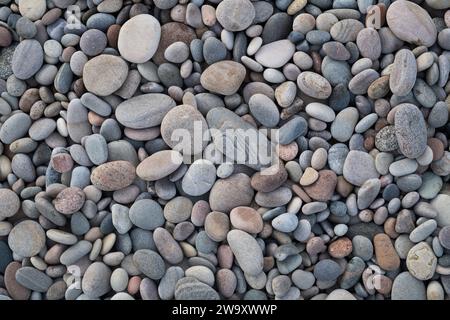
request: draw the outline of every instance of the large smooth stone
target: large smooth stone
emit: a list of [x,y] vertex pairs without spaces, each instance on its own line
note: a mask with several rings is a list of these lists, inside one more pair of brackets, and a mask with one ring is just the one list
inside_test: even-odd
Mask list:
[[159,21],[151,15],[147,14],[140,14],[126,21],[120,29],[117,45],[121,56],[128,61],[134,63],[144,63],[152,58],[158,48],[161,36],[161,27]]

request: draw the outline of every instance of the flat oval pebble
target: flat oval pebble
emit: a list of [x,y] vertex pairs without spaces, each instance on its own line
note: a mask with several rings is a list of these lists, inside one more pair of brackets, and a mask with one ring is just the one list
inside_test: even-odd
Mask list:
[[295,51],[295,47],[293,43],[288,40],[279,40],[262,46],[255,54],[255,60],[259,63],[265,67],[272,68],[279,68],[285,65],[292,57]]
[[[202,114],[195,108],[189,105],[181,105],[175,107],[166,113],[161,123],[161,136],[168,145],[186,155],[197,154],[201,152],[206,146],[206,141],[199,143],[195,140],[196,127],[199,126],[202,134],[206,134],[208,126]],[[191,139],[183,139],[180,143],[179,139],[181,135],[189,137]]]
[[240,266],[244,272],[250,275],[258,275],[262,271],[263,267],[263,257],[261,249],[255,239],[247,233],[243,231],[239,230],[231,230],[227,235],[227,241],[230,247]]
[[130,185],[133,181],[136,175],[134,166],[130,162],[126,161],[111,161],[113,162],[108,162],[97,167],[93,170],[91,176],[91,180],[94,185],[101,190],[108,191],[113,191],[122,189]]
[[411,50],[403,49],[398,51],[395,58],[389,80],[389,85],[392,92],[393,93],[399,96],[404,96],[412,90],[416,81],[417,67],[416,60],[414,55]]
[[248,102],[250,111],[255,118],[257,120],[263,125],[270,128],[276,126],[279,121],[279,113],[278,109],[275,104],[271,99],[266,96],[262,94],[255,94],[250,98],[249,103]]
[[181,155],[177,151],[167,150],[163,150],[165,151],[160,151],[154,154],[142,161],[136,169],[136,174],[142,179],[148,181],[155,181],[167,176],[175,171],[181,164],[183,159]]
[[26,266],[21,268],[17,270],[15,277],[17,282],[24,287],[34,291],[41,292],[46,292],[53,283],[52,279],[44,273],[35,268]]
[[349,182],[355,185],[360,186],[366,181],[373,178],[378,178],[379,175],[375,167],[374,159],[368,154],[362,151],[351,150],[348,154],[345,160],[343,170],[343,174],[345,179]]
[[297,84],[300,90],[309,96],[318,99],[327,99],[331,94],[332,89],[330,84],[327,79],[316,73],[308,71],[300,73],[297,79]]
[[110,291],[110,281],[111,271],[108,266],[101,262],[93,262],[86,270],[82,279],[81,286],[83,293],[92,298],[96,298],[100,297]]
[[118,122],[129,128],[136,129],[143,129],[160,125],[166,113],[176,105],[172,98],[164,94],[154,93],[150,93],[148,94],[140,95],[127,100],[118,105],[116,109],[116,115]]
[[400,151],[408,158],[417,158],[425,151],[427,139],[426,125],[420,110],[414,105],[405,103],[407,104],[399,105],[398,110],[395,114],[395,131]]
[[413,2],[401,0],[396,2],[389,6],[386,15],[386,21],[392,32],[400,39],[418,46],[423,45],[429,47],[436,41],[437,33],[436,28],[429,14],[421,7]]
[[241,230],[251,234],[255,234],[261,232],[263,229],[263,221],[261,215],[257,211],[250,207],[246,207],[240,206],[242,207],[237,207],[233,209],[230,213],[230,221],[233,227]]
[[117,42],[118,49],[122,57],[128,61],[134,63],[143,63],[151,59],[157,50],[161,36],[161,27],[159,21],[149,14],[140,14],[128,20],[120,29],[120,30]]
[[64,214],[72,214],[76,212],[82,208],[84,204],[85,200],[85,193],[80,189],[76,187],[71,187],[65,189],[61,191],[55,199],[54,203],[55,209]]
[[190,165],[182,180],[182,185],[183,191],[192,196],[199,196],[204,194],[208,192],[212,187],[216,179],[216,168],[210,161],[206,160],[198,160]]
[[26,39],[19,44],[16,48],[13,55],[12,60],[12,70],[14,74],[18,79],[25,80],[30,78],[37,73],[42,66],[44,57],[44,53],[41,44],[37,40],[31,39]]
[[14,216],[19,210],[21,206],[21,203],[19,198],[16,193],[10,190],[6,189],[0,189],[0,219],[8,218]]

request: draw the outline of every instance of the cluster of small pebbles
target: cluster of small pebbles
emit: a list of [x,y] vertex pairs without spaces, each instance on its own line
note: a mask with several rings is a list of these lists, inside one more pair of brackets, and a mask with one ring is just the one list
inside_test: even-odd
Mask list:
[[[450,0],[280,0],[272,1],[238,0],[0,0],[0,300],[188,299],[373,300],[445,300],[450,296],[450,97]],[[193,134],[195,122],[203,130],[245,129],[260,135],[275,148],[275,166],[230,161],[219,149],[220,139],[213,135],[191,148],[180,148],[177,128]],[[257,146],[243,142],[242,149],[259,152]]]

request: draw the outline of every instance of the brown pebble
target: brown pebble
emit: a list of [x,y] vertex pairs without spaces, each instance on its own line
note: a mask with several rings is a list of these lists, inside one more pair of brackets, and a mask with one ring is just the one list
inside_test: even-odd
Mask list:
[[134,167],[131,163],[127,161],[114,161],[103,164],[97,167],[92,171],[91,178],[92,184],[101,190],[106,191],[116,191],[131,185],[136,176]]
[[275,265],[275,260],[273,256],[269,256],[271,257],[264,257],[263,260],[263,271],[266,272],[267,272],[273,269]]
[[348,195],[352,192],[353,188],[353,185],[346,181],[344,177],[342,176],[338,176],[337,179],[336,191],[344,198],[348,197]]
[[397,224],[397,219],[393,217],[389,217],[384,223],[384,230],[387,235],[393,239],[396,239],[399,235],[400,234],[395,231],[396,222]]
[[161,28],[161,36],[158,48],[154,56],[153,57],[153,61],[158,65],[167,61],[164,58],[164,53],[168,46],[175,42],[181,41],[189,45],[193,39],[197,38],[195,33],[193,29],[182,23],[174,22],[170,22],[165,24]]
[[54,201],[55,209],[61,213],[66,214],[72,214],[76,212],[82,208],[84,204],[85,200],[85,195],[83,191],[77,187],[69,187],[60,192]]
[[62,253],[66,250],[66,246],[65,246],[61,244],[55,244],[47,251],[44,257],[44,261],[48,264],[52,265],[59,264],[60,262],[60,260],[59,260]]
[[221,269],[217,271],[216,276],[216,282],[219,293],[220,293],[226,298],[228,298],[232,296],[236,288],[237,284],[237,280],[236,276],[233,271],[232,271],[228,269]]
[[392,280],[388,277],[384,275],[381,275],[377,274],[373,276],[373,281],[375,289],[380,293],[384,295],[386,295],[390,294],[392,287]]
[[224,213],[216,211],[213,211],[206,216],[205,223],[205,230],[208,236],[214,241],[220,242],[226,239],[228,231],[230,230],[230,221],[228,216]]
[[91,111],[89,112],[88,113],[88,120],[90,124],[97,126],[101,126],[102,124],[106,119],[95,113]]
[[15,275],[18,269],[22,267],[21,263],[13,261],[6,268],[4,276],[4,280],[5,286],[11,298],[15,300],[28,300],[31,293],[31,291],[19,284],[16,280]]
[[376,260],[379,266],[383,269],[387,271],[392,271],[398,269],[400,265],[400,259],[395,249],[389,236],[385,234],[381,233],[374,236],[374,244]]
[[248,207],[240,206],[242,207],[237,207],[231,210],[230,215],[230,220],[233,227],[247,232],[255,234],[261,232],[263,229],[263,221],[261,216],[254,208]]
[[204,200],[198,200],[193,206],[191,214],[191,220],[194,225],[198,227],[203,226],[207,215],[211,210],[208,202]]
[[444,146],[441,140],[440,140],[436,138],[429,138],[427,142],[428,146],[432,149],[433,155],[433,162],[442,158],[444,154]]
[[39,89],[35,88],[31,88],[27,90],[26,90],[24,94],[21,97],[19,101],[19,108],[26,113],[29,113],[33,104],[37,101],[40,100]]
[[121,26],[116,24],[112,24],[108,29],[106,34],[108,41],[108,45],[113,48],[117,48],[118,38]]
[[251,179],[251,185],[255,190],[263,192],[270,192],[275,190],[278,188],[287,180],[288,176],[287,172],[283,164],[274,164],[272,166],[254,174]]
[[298,196],[302,199],[303,202],[308,203],[312,201],[312,200],[306,192],[298,185],[295,184],[291,186],[292,191]]
[[222,268],[229,269],[232,267],[234,259],[233,253],[228,245],[220,245],[217,251],[217,255],[219,266]]
[[70,154],[66,153],[60,153],[53,155],[51,159],[51,164],[52,168],[56,171],[60,173],[63,173],[71,171],[73,167],[74,163],[74,162]]
[[0,26],[0,47],[8,47],[12,42],[12,37],[10,31],[6,28]]
[[68,47],[64,49],[61,55],[62,61],[68,63],[70,63],[71,58],[73,54],[77,51],[74,47]]
[[139,291],[140,285],[142,280],[141,277],[138,276],[134,276],[129,279],[127,290],[130,295],[134,295],[138,293]]
[[47,26],[53,23],[61,16],[62,12],[63,11],[59,8],[54,8],[48,11],[43,15],[41,20],[44,25]]
[[330,200],[334,193],[335,188],[337,183],[337,177],[335,173],[331,170],[323,170],[319,172],[319,177],[316,182],[309,186],[304,187],[305,192],[313,199],[319,201],[326,201]]
[[336,240],[329,244],[328,249],[329,254],[334,258],[343,258],[349,255],[352,251],[352,241],[348,238],[344,237]]

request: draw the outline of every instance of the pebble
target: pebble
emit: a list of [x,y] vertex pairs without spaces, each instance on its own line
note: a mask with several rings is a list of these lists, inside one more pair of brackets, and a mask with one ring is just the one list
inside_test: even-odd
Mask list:
[[158,203],[153,200],[148,199],[144,199],[136,202],[131,206],[128,215],[129,219],[133,225],[145,230],[153,230],[163,225],[164,223],[164,218],[163,211],[161,207]]
[[148,181],[153,181],[158,180],[167,176],[174,172],[181,165],[182,161],[182,157],[180,153],[176,151],[168,150],[164,150],[158,152],[154,154],[142,161],[136,169],[136,174],[142,179]]
[[15,277],[17,282],[22,286],[28,289],[39,292],[46,292],[53,283],[52,279],[44,273],[32,267],[25,267],[19,268],[16,272]]
[[[90,60],[84,65],[83,72],[83,81],[84,85],[88,91],[99,96],[107,96],[115,92],[122,86],[126,79],[128,74],[128,66],[124,60],[119,57],[111,55],[104,54],[97,56]],[[102,79],[110,79],[110,81],[102,81]]]
[[43,228],[36,222],[31,220],[27,220],[16,224],[10,232],[8,238],[8,244],[12,251],[18,255],[22,257],[31,257],[36,255],[43,249],[45,245],[45,241],[46,237]]
[[255,56],[256,61],[265,67],[270,68],[279,68],[283,66],[290,61],[295,51],[295,47],[293,43],[288,40],[278,40],[280,41],[275,41],[262,46],[256,53]]
[[409,237],[412,242],[417,243],[424,240],[429,236],[436,230],[437,226],[437,224],[435,220],[430,219],[417,226],[410,234]]
[[278,124],[280,118],[278,108],[272,100],[266,96],[262,94],[254,94],[250,99],[248,104],[250,111],[254,117],[259,122],[263,125],[269,128],[274,127]]
[[230,213],[230,219],[231,225],[235,228],[246,232],[252,234],[256,234],[262,231],[264,226],[263,225],[263,221],[261,215],[257,211],[250,207],[245,207],[241,206],[233,209]]
[[332,135],[337,141],[344,142],[348,141],[351,137],[354,131],[354,129],[357,123],[359,114],[357,109],[352,107],[348,107],[338,113],[335,118],[331,126],[331,131],[330,131]]
[[423,282],[413,277],[409,272],[406,271],[401,273],[395,278],[393,282],[391,296],[392,294],[392,300],[426,300],[426,291],[425,286]]
[[234,32],[244,30],[249,27],[252,23],[256,15],[255,8],[252,3],[248,0],[225,0],[220,2],[216,9],[216,16],[218,21],[226,30]]
[[390,6],[389,7],[386,13],[386,20],[389,27],[396,37],[406,42],[414,44],[418,46],[423,45],[429,47],[436,41],[437,33],[436,28],[431,18],[427,12],[417,4],[407,1],[400,1]]
[[142,63],[146,62],[152,58],[156,52],[161,38],[161,27],[159,21],[151,15],[147,14],[140,14],[129,19],[120,29],[117,44],[118,49],[122,57],[128,61],[134,63]]
[[219,295],[214,289],[207,285],[191,277],[186,277],[179,280],[176,285],[175,290],[175,299],[178,300],[219,300]]
[[229,217],[225,214],[221,212],[213,211],[207,215],[204,224],[206,233],[213,241],[220,242],[224,240],[227,236],[229,229],[230,222]]
[[319,281],[331,281],[335,280],[339,277],[341,273],[341,269],[339,265],[333,260],[329,259],[324,259],[322,260],[321,260],[315,265],[314,270],[314,274],[315,278]]
[[385,270],[390,271],[396,270],[400,265],[400,259],[388,235],[384,234],[377,234],[374,238],[373,242],[374,244],[375,253],[377,262],[380,267]]
[[44,55],[43,50],[41,44],[37,40],[31,39],[27,39],[21,42],[16,48],[13,55],[12,60],[12,70],[14,74],[18,79],[25,80],[30,78],[37,73],[42,66],[44,61]]
[[83,206],[85,202],[85,196],[84,192],[80,189],[76,187],[70,187],[61,191],[57,196],[54,201],[55,209],[64,214],[72,214],[80,210]]
[[239,88],[244,80],[246,73],[245,67],[239,63],[232,61],[221,61],[213,64],[208,67],[202,74],[200,78],[201,85],[206,89],[214,93],[225,95],[231,95],[237,92]]
[[349,182],[357,186],[361,186],[366,181],[370,179],[377,178],[379,175],[375,167],[374,159],[368,154],[362,151],[351,150],[348,154],[345,160],[343,170],[343,174],[345,179]]
[[416,81],[417,67],[416,60],[414,54],[409,49],[403,49],[397,52],[390,75],[389,80],[389,85],[391,92],[399,96],[404,96],[408,94],[413,88]]
[[164,275],[165,271],[165,267],[164,262],[160,255],[154,251],[147,249],[141,249],[136,251],[133,255],[133,261],[139,271],[149,278],[153,280],[157,280],[161,279]]
[[234,208],[240,206],[249,206],[255,193],[251,187],[250,178],[244,174],[239,173],[231,176],[225,179],[220,179],[215,182],[210,192],[209,199],[209,203],[212,210],[226,213],[229,212]]
[[117,106],[116,113],[117,120],[123,125],[129,128],[136,129],[142,129],[160,125],[166,113],[176,105],[173,99],[166,95],[157,93],[151,93],[142,95],[126,100]]
[[83,293],[92,298],[98,298],[109,292],[111,288],[110,285],[111,270],[108,266],[101,262],[93,262],[86,270],[82,279],[81,286]]
[[411,275],[420,280],[427,280],[432,278],[435,272],[437,263],[437,259],[432,249],[428,244],[424,242],[420,242],[411,248],[407,255],[406,262],[407,267]]
[[0,218],[1,220],[14,216],[19,210],[21,206],[21,203],[19,198],[16,193],[10,190],[6,189],[0,189]]
[[153,236],[156,248],[158,249],[158,251],[165,260],[171,264],[179,264],[183,259],[183,253],[181,248],[177,242],[173,238],[171,234],[166,229],[159,227],[154,231]]
[[122,189],[130,185],[133,181],[136,176],[134,166],[130,162],[126,161],[112,161],[103,164],[97,167],[92,171],[91,178],[92,184],[101,190],[108,191],[113,191]]
[[309,96],[318,99],[327,99],[331,94],[332,89],[330,84],[328,80],[316,73],[308,71],[303,71],[305,72],[300,73],[297,79],[297,84],[300,90]]
[[422,155],[425,150],[427,138],[426,125],[420,110],[414,105],[405,103],[398,106],[398,110],[395,114],[395,131],[400,151],[408,158],[416,158]]
[[260,247],[255,239],[247,233],[243,231],[239,230],[231,230],[227,235],[227,241],[230,247],[240,266],[245,273],[251,275],[258,275],[262,271],[263,267],[263,255]]
[[333,171],[329,170],[321,170],[318,175],[318,179],[312,184],[308,186],[304,187],[305,192],[313,199],[319,201],[326,201],[330,200],[334,193],[337,183],[337,176]]

